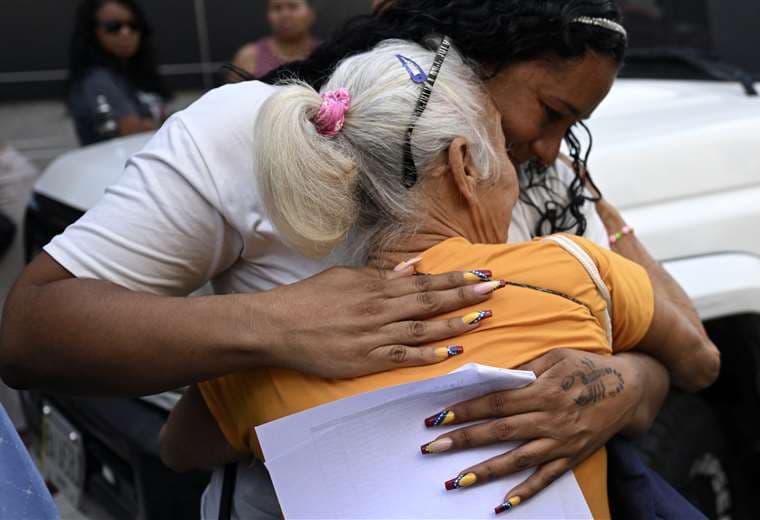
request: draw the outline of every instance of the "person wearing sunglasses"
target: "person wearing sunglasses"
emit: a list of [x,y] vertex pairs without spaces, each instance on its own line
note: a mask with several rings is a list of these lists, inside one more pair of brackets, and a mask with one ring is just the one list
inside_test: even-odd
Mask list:
[[[283,79],[299,78],[319,90],[340,62],[394,37],[423,44],[431,34],[445,34],[477,74],[498,111],[510,159],[516,167],[534,163],[539,171],[557,161],[562,141],[602,103],[624,57],[627,40],[614,0],[560,0],[541,2],[515,0],[386,0],[371,14],[354,19],[304,61],[275,70],[261,82],[245,82],[216,89],[167,121],[143,150],[130,159],[120,180],[84,217],[51,242],[18,279],[7,301],[0,337],[0,375],[13,385],[99,395],[148,395],[242,371],[264,367],[284,368],[328,378],[348,378],[405,366],[431,365],[443,361],[435,351],[452,343],[447,341],[489,321],[469,325],[462,317],[438,320],[434,316],[479,304],[484,311],[492,294],[482,294],[478,276],[489,269],[489,265],[467,265],[467,270],[439,276],[412,276],[416,259],[407,259],[396,271],[334,267],[336,259],[312,260],[288,247],[265,210],[257,185],[254,127],[261,106],[281,87],[271,86]],[[638,434],[650,427],[678,370],[640,352],[622,352],[608,357],[572,349],[554,350],[525,365],[539,376],[530,388],[455,406],[457,420],[484,419],[494,428],[469,427],[460,437],[479,443],[499,443],[505,430],[512,440],[525,441],[524,449],[506,459],[503,471],[512,474],[534,465],[538,471],[516,492],[526,496],[547,485],[558,470],[573,469],[619,433]],[[686,295],[662,272],[618,214],[611,209],[603,215],[616,250],[645,267],[650,279],[665,279],[685,316],[697,319]],[[576,393],[561,391],[562,382],[583,367],[585,359],[620,373],[626,383],[622,392],[579,406]],[[266,502],[274,495],[254,491],[268,488],[264,467],[240,465],[238,488]],[[582,235],[584,218],[593,210],[581,185],[558,214],[570,214],[578,225],[565,230]],[[583,173],[585,151],[576,145],[569,150],[574,176]],[[218,469],[209,487],[206,503],[219,502],[223,471]],[[216,295],[203,298],[184,297],[211,281]],[[538,222],[524,222],[526,230],[536,230]],[[409,113],[394,114],[408,124]],[[571,23],[582,17],[594,23]]]
[[85,0],[79,7],[70,50],[69,88],[68,103],[81,144],[86,145],[112,138],[156,129],[165,119],[165,103],[171,95],[158,75],[152,43],[152,32],[144,13],[133,0]]

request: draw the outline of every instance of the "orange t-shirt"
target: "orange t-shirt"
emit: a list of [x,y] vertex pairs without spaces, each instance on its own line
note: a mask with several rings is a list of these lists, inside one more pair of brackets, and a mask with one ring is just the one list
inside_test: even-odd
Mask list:
[[[253,453],[262,458],[254,430],[255,426],[329,402],[369,391],[444,375],[469,362],[503,368],[514,368],[557,348],[575,348],[599,354],[610,354],[632,348],[642,339],[650,326],[654,310],[654,299],[651,283],[643,268],[584,239],[569,237],[584,249],[595,262],[611,296],[613,309],[613,346],[609,345],[604,327],[601,322],[606,305],[591,277],[576,258],[555,243],[539,239],[527,243],[514,245],[475,245],[462,238],[448,239],[425,252],[418,268],[419,272],[442,273],[483,267],[493,270],[493,278],[552,290],[572,298],[528,288],[509,286],[496,292],[486,306],[493,311],[493,318],[483,322],[480,328],[457,339],[465,348],[464,354],[437,365],[402,369],[346,380],[328,380],[287,370],[263,368],[228,376],[201,384],[200,388],[207,404],[229,443],[239,451]],[[595,518],[610,518],[607,495],[606,452],[603,448],[575,469],[575,475]],[[440,318],[454,317],[483,309],[479,307],[451,313]]]

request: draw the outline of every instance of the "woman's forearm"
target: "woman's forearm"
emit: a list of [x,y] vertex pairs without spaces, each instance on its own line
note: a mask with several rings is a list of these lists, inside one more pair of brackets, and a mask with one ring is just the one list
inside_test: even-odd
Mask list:
[[149,118],[144,118],[134,115],[122,117],[118,122],[118,136],[125,136],[156,130],[157,126],[156,122]]
[[253,315],[266,316],[266,309],[253,309],[255,298],[243,299],[237,296],[193,298],[168,298],[133,292],[106,282],[70,278],[38,286],[22,285],[15,287],[10,296],[3,321],[0,354],[3,378],[13,386],[42,388],[55,391],[101,395],[142,395],[156,393],[254,366],[258,361],[267,362],[265,331],[255,333]]
[[160,454],[162,462],[168,467],[179,473],[197,469],[209,469],[248,458],[252,455],[236,451],[227,441],[208,408],[197,386],[190,386],[172,411],[166,423],[162,428],[160,434]]
[[453,273],[414,277],[411,264],[389,274],[367,269],[334,268],[300,282],[261,293],[191,298],[160,297],[128,290],[107,282],[75,278],[44,252],[24,272],[7,299],[0,334],[0,376],[13,386],[43,388],[61,392],[95,395],[141,395],[155,393],[261,366],[290,369],[327,378],[350,378],[398,368],[436,364],[448,359],[447,351],[430,344],[468,333],[479,326],[460,318],[433,320],[434,316],[486,302],[492,295],[493,283],[483,283],[472,273]]
[[[672,277],[649,253],[635,235],[629,235],[616,243],[613,248],[616,252],[640,265],[647,271],[656,294],[655,313],[668,316],[667,324],[660,324],[659,331],[649,330],[657,339],[649,345],[640,345],[642,350],[654,356],[665,365],[670,372],[673,384],[687,391],[696,391],[710,385],[717,378],[720,368],[720,353],[708,337],[700,318],[689,297],[681,287]],[[616,209],[604,201],[597,203],[598,212],[610,234],[619,231],[625,226],[625,222]]]
[[639,377],[634,379],[638,384],[641,397],[627,423],[620,432],[624,435],[634,437],[645,433],[649,430],[661,408],[668,393],[670,385],[670,379],[668,371],[661,363],[648,355],[632,352],[616,354],[617,359],[622,360],[634,367]]
[[[645,269],[652,280],[668,297],[669,301],[678,306],[693,325],[706,337],[706,333],[699,316],[695,309],[691,300],[684,290],[672,277],[649,253],[635,235],[631,235],[619,241],[613,246],[613,250],[623,256],[639,264]],[[600,201],[597,205],[598,212],[608,232],[612,234],[621,230],[627,224],[618,212],[605,201]]]

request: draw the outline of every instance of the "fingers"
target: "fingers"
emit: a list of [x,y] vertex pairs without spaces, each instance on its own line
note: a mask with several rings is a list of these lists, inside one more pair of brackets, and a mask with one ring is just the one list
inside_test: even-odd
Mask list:
[[[471,307],[479,307],[488,308],[486,302],[494,292],[504,287],[503,283],[499,281],[492,281],[445,290],[431,290],[394,298],[385,308],[384,318],[390,323],[411,320],[424,320],[439,316],[450,312]],[[425,280],[425,277],[414,277],[409,280]]]
[[536,495],[572,469],[570,459],[566,458],[560,458],[542,465],[527,480],[510,491],[505,497],[504,502],[495,508],[495,513],[499,514],[510,510]]
[[425,422],[428,427],[466,423],[485,419],[517,416],[541,410],[540,403],[537,399],[536,393],[531,386],[519,389],[497,392],[454,405],[426,419]]
[[575,355],[577,352],[567,349],[555,349],[519,367],[518,370],[533,371],[537,378],[558,364],[562,362],[570,355]]
[[459,345],[452,345],[433,347],[412,347],[400,345],[382,347],[374,350],[369,356],[373,366],[377,366],[377,371],[391,370],[397,368],[431,365],[439,363],[460,355],[464,352],[464,348]]
[[405,321],[392,323],[381,328],[379,332],[379,337],[375,338],[376,344],[389,344],[420,345],[440,341],[459,336],[476,329],[484,322],[493,316],[492,312],[485,309],[481,311],[475,311],[460,317],[443,320],[417,321]]
[[527,443],[502,455],[495,457],[475,466],[469,468],[445,483],[445,487],[449,490],[481,484],[539,466],[555,458],[550,453],[558,449],[559,445],[554,439],[539,439]]
[[383,272],[383,275],[386,280],[393,280],[401,278],[413,276],[416,272],[415,266],[423,260],[420,256],[406,261],[402,262],[392,271]]
[[452,431],[440,436],[431,442],[421,446],[422,453],[426,455],[467,449],[504,442],[515,441],[520,441],[539,438],[545,436],[544,429],[541,425],[546,421],[541,421],[542,414],[534,413],[494,420]]
[[491,272],[487,270],[475,270],[464,272],[455,272],[433,275],[424,275],[410,276],[410,267],[385,277],[388,281],[383,290],[384,295],[389,298],[394,298],[422,293],[442,291],[461,288],[480,283],[491,281]]

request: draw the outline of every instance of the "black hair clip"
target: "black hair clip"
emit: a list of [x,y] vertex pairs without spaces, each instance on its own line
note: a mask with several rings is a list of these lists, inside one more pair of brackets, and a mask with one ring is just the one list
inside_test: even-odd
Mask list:
[[448,37],[444,36],[438,49],[432,66],[423,85],[413,116],[413,118],[407,130],[405,138],[403,154],[403,181],[404,185],[407,189],[411,189],[417,182],[418,178],[418,173],[414,161],[412,149],[412,136],[417,122],[426,108],[429,102],[436,81],[446,57],[451,47],[451,43]]

